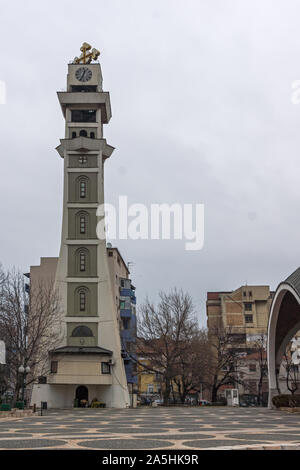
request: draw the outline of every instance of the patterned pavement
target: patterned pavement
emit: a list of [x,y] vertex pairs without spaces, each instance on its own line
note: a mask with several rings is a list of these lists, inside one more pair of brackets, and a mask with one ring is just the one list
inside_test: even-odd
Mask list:
[[120,410],[112,409],[84,409],[46,411],[44,415],[11,419],[0,419],[0,449],[104,449],[108,450],[121,449],[182,449],[196,450],[203,449],[295,449],[300,450],[300,422],[299,415],[261,408],[194,407],[190,408],[151,408],[143,408]]

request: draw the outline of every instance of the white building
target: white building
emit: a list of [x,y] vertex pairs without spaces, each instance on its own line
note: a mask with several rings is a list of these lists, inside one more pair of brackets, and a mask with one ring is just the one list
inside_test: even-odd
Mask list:
[[[67,91],[57,93],[65,121],[65,137],[61,140],[57,150],[64,163],[64,186],[62,232],[60,253],[55,274],[55,284],[60,294],[62,313],[62,327],[60,341],[56,348],[49,353],[49,371],[44,383],[35,384],[32,391],[31,404],[46,401],[49,407],[71,407],[82,400],[90,401],[95,398],[109,407],[127,407],[130,403],[121,351],[118,317],[114,288],[111,284],[106,247],[106,240],[99,240],[96,235],[96,227],[98,220],[96,213],[98,205],[104,203],[104,163],[111,155],[114,148],[108,144],[103,136],[103,125],[108,123],[111,117],[111,110],[109,93],[103,91],[101,67],[99,63],[89,63],[89,49],[86,44],[82,49],[82,58],[68,65]],[[51,269],[45,268],[44,275],[50,277]],[[41,276],[43,272],[42,263],[36,275]],[[52,271],[57,259],[52,257]],[[34,281],[34,273],[30,281]]]

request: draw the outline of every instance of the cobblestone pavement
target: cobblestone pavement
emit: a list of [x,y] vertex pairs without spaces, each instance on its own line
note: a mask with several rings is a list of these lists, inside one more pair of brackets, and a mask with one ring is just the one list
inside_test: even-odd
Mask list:
[[108,450],[117,449],[251,449],[300,449],[300,415],[262,408],[193,407],[189,408],[151,408],[143,408],[118,410],[114,409],[83,409],[47,411],[45,415],[11,419],[0,419],[0,449],[104,449]]

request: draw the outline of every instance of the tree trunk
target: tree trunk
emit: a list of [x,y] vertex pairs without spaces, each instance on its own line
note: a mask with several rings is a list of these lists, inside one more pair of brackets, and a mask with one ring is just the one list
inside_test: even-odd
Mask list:
[[165,388],[163,393],[163,397],[164,405],[168,405],[170,393],[170,383],[169,379],[166,379],[165,382]]

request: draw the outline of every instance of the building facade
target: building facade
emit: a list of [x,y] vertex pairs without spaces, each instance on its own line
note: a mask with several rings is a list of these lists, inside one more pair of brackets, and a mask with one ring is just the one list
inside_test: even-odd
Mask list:
[[258,335],[267,334],[268,320],[273,293],[268,286],[242,286],[233,291],[208,292],[207,297],[206,306],[208,331],[212,333],[215,328],[222,328],[236,335],[239,342],[244,342],[245,345],[250,344],[253,339]]
[[114,293],[117,309],[117,316],[119,325],[121,344],[121,352],[124,363],[127,383],[130,397],[130,402],[131,406],[136,406],[136,396],[138,379],[137,368],[136,340],[137,336],[136,307],[136,300],[135,289],[129,277],[129,272],[127,264],[124,261],[118,249],[112,247],[108,244],[107,252],[111,282],[114,287]]
[[[208,292],[206,305],[207,315],[207,322],[208,332],[211,339],[216,335],[218,331],[222,331],[226,334],[230,335],[230,340],[227,347],[237,350],[235,370],[231,377],[236,378],[236,383],[221,386],[219,390],[219,396],[224,396],[226,388],[238,388],[240,395],[246,395],[254,399],[258,394],[266,405],[268,386],[267,373],[266,342],[269,313],[274,293],[270,290],[269,286],[251,286],[245,285],[233,291]],[[226,373],[226,369],[222,372]]]
[[49,407],[66,407],[73,406],[74,401],[79,403],[96,399],[110,407],[127,407],[130,403],[124,364],[121,354],[121,343],[118,316],[118,309],[115,298],[115,288],[111,282],[105,237],[98,238],[96,232],[97,222],[103,222],[103,217],[97,217],[97,207],[104,203],[104,164],[115,149],[107,143],[103,135],[103,126],[108,123],[111,117],[110,96],[102,88],[102,71],[99,63],[91,63],[87,59],[90,46],[85,43],[81,48],[83,52],[81,58],[75,58],[73,63],[68,64],[67,91],[57,93],[65,121],[65,135],[56,150],[64,162],[64,185],[61,247],[55,274],[55,285],[60,295],[62,323],[60,341],[56,348],[49,352],[50,368],[51,372],[47,378],[47,383],[38,385],[33,389],[32,402],[46,401]]

